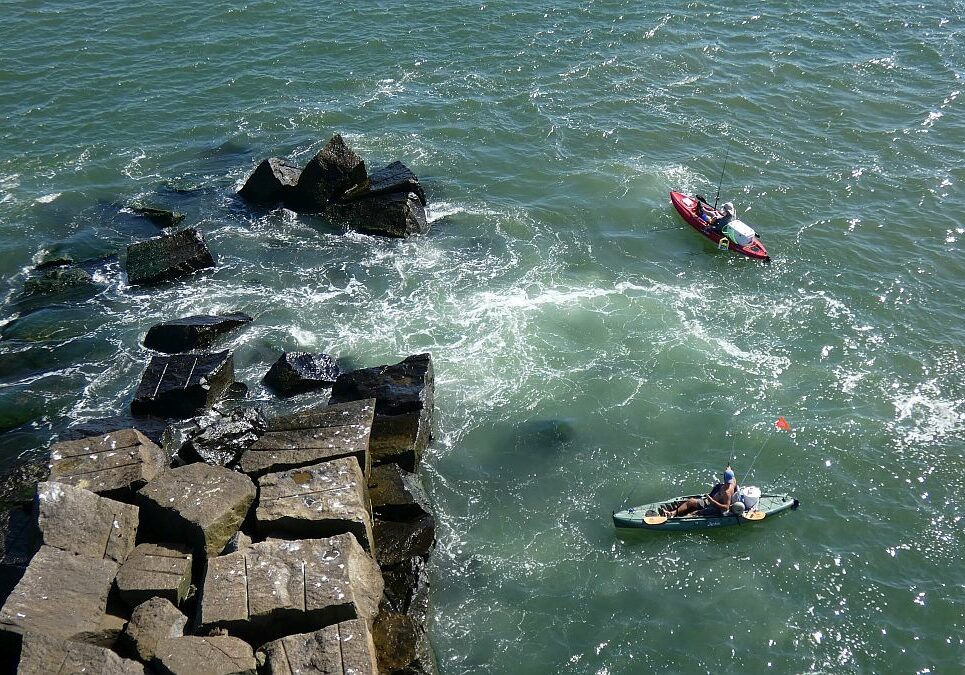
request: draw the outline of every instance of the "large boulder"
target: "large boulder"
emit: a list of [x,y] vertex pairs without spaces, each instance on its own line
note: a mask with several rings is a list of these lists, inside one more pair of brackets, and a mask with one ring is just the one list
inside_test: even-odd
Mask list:
[[76,440],[55,443],[50,448],[50,480],[73,485],[107,497],[128,501],[134,493],[166,467],[168,458],[161,448],[135,429],[123,429],[105,434]]
[[167,599],[156,597],[148,600],[135,608],[124,632],[127,644],[143,662],[149,663],[155,656],[158,642],[163,639],[183,636],[187,618]]
[[151,327],[145,337],[144,344],[147,348],[166,353],[176,353],[205,348],[211,345],[217,337],[232,331],[253,321],[252,317],[241,312],[223,315],[195,315],[161,323]]
[[99,632],[106,613],[107,598],[119,566],[113,561],[99,557],[79,555],[50,546],[43,546],[32,559],[23,577],[9,596],[0,611],[0,631],[15,633],[37,632],[67,640],[90,641],[91,635]]
[[189,430],[179,452],[182,458],[189,462],[200,461],[215,465],[226,466],[233,466],[243,454],[267,430],[267,422],[258,409],[247,407],[236,407],[225,413],[218,412],[194,419],[195,429]]
[[142,543],[138,545],[120,567],[116,579],[116,585],[122,599],[132,608],[153,598],[162,598],[176,605],[181,605],[188,596],[191,588],[191,579],[193,555],[187,545]]
[[234,382],[234,370],[232,353],[227,351],[201,354],[181,354],[165,356],[153,356],[143,374],[130,409],[134,415],[149,415],[172,418],[182,418],[195,416],[221,398]]
[[188,275],[202,269],[214,267],[215,262],[200,230],[188,228],[174,233],[129,245],[127,251],[126,269],[129,283],[136,285],[154,284]]
[[313,632],[292,635],[267,643],[259,650],[258,659],[264,663],[264,671],[271,675],[296,675],[302,673],[323,673],[327,675],[379,675],[372,635],[366,623],[358,619],[338,623]]
[[175,227],[186,218],[184,213],[156,207],[151,205],[135,204],[129,208],[132,212],[145,218],[158,227],[163,228]]
[[351,150],[340,135],[336,134],[329,142],[304,168],[292,193],[290,202],[296,209],[311,212],[323,212],[331,202],[339,200],[345,192],[367,180],[367,174],[364,162],[355,152]]
[[397,193],[378,194],[345,204],[333,204],[326,212],[332,220],[350,229],[365,233],[399,238],[428,233],[430,228],[423,203],[416,192],[395,192]]
[[284,202],[292,200],[292,192],[298,183],[302,170],[283,159],[273,157],[262,161],[248,179],[238,193],[243,198],[253,203],[260,204],[272,204],[280,201]]
[[243,474],[218,466],[196,463],[164,471],[140,491],[143,502],[141,511],[144,535],[150,541],[170,541],[176,537],[178,542],[190,544],[198,552],[208,556],[217,556],[241,525],[256,495],[256,489],[251,480]]
[[368,481],[369,493],[374,515],[386,520],[408,520],[431,514],[431,510],[428,499],[418,475],[407,471],[396,464],[390,463],[373,467]]
[[134,548],[138,525],[138,507],[98,496],[93,492],[67,484],[52,482],[43,482],[38,485],[37,499],[38,523],[44,545],[58,548],[73,553],[122,563]]
[[257,664],[251,646],[237,638],[229,636],[212,636],[206,637],[185,636],[160,639],[155,648],[155,663],[159,673],[174,675],[256,675]]
[[19,675],[38,675],[84,673],[96,673],[100,675],[144,675],[145,669],[143,665],[135,661],[121,657],[109,649],[103,647],[60,639],[37,633],[27,633],[23,639],[20,660],[17,670]]
[[256,511],[257,527],[260,535],[290,538],[320,538],[348,532],[352,533],[366,550],[372,551],[372,530],[365,479],[358,463],[354,458],[342,458],[306,467],[265,475],[258,479],[259,501]]
[[18,301],[24,301],[30,298],[42,298],[51,302],[88,297],[98,291],[100,287],[95,284],[90,273],[80,267],[66,266],[42,269],[42,273],[33,275],[27,278]]
[[350,533],[329,538],[289,541],[270,539],[252,545],[243,551],[209,559],[199,611],[200,630],[224,628],[257,644],[295,633],[310,632],[340,621],[360,619],[371,623],[377,613],[384,586],[378,566]]
[[433,675],[437,672],[436,660],[424,627],[407,614],[387,611],[379,614],[373,625],[372,633],[378,659],[379,672],[384,674]]
[[370,445],[374,464],[396,462],[410,471],[414,470],[431,436],[432,415],[434,410],[434,373],[430,354],[426,353],[408,357],[398,364],[357,370],[341,374],[333,387],[330,404],[372,398],[377,399]]
[[331,386],[339,376],[340,370],[333,357],[324,353],[286,352],[274,363],[264,377],[264,382],[277,393],[283,396],[289,396]]
[[267,431],[243,455],[239,464],[241,470],[253,476],[316,464],[320,462],[343,457],[355,457],[366,477],[370,471],[369,442],[374,410],[374,400],[361,400],[338,405],[322,406],[290,415],[269,420]]
[[354,201],[377,195],[393,193],[414,193],[424,207],[427,203],[427,199],[418,177],[404,164],[400,161],[396,161],[375,171],[370,175],[369,180],[344,195],[343,200],[347,202]]
[[416,556],[427,557],[435,547],[435,518],[429,514],[410,521],[391,521],[376,519],[374,527],[378,563],[384,568],[401,564]]

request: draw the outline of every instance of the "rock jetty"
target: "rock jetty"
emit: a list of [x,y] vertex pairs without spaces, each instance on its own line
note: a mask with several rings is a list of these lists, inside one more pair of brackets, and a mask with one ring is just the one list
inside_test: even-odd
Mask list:
[[[263,417],[256,408],[212,409],[232,379],[228,353],[191,355],[191,366],[175,357],[152,357],[134,401],[172,422],[169,439],[189,429],[188,438],[172,453],[131,427],[51,444],[48,478],[37,483],[32,517],[22,510],[20,536],[32,542],[12,590],[0,598],[0,665],[28,672],[180,673],[436,673],[435,659],[427,638],[428,602],[427,561],[435,543],[435,524],[415,469],[431,427],[434,390],[431,356],[413,355],[399,363],[336,375],[330,402],[287,414]],[[220,454],[184,448],[216,442],[227,437],[231,450]],[[177,421],[177,416],[201,411],[201,421]],[[164,398],[176,390],[189,404]],[[230,429],[217,431],[220,420]]]

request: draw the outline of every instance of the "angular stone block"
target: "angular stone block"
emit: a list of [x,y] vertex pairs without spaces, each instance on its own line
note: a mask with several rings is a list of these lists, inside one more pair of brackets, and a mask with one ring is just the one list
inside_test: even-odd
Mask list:
[[435,544],[435,521],[433,516],[427,515],[411,521],[395,521],[375,520],[374,531],[378,561],[380,566],[387,567],[400,564],[415,556],[427,557],[433,549]]
[[127,499],[168,465],[169,459],[161,448],[135,429],[124,429],[77,440],[57,442],[50,447],[50,480],[80,487],[110,498]]
[[144,217],[149,220],[158,227],[163,228],[174,227],[185,219],[185,214],[183,213],[146,205],[136,205],[130,207],[131,211],[136,214]]
[[111,560],[121,564],[133,549],[137,533],[139,516],[138,507],[98,496],[93,492],[67,484],[52,482],[43,482],[38,485],[37,501],[38,523],[43,543],[72,553]]
[[128,245],[126,267],[129,283],[133,285],[154,284],[188,275],[202,269],[214,267],[215,263],[201,232],[194,228],[188,228],[171,234]]
[[294,209],[312,212],[320,212],[332,201],[339,199],[346,190],[363,183],[367,180],[367,173],[364,162],[345,142],[337,133],[322,150],[305,166],[291,195],[290,202]]
[[116,582],[121,598],[132,608],[154,597],[163,598],[179,606],[187,597],[191,584],[191,576],[193,556],[190,549],[185,545],[169,544],[160,545],[147,543],[138,545],[123,563],[116,577]]
[[256,496],[255,486],[246,475],[218,466],[196,463],[164,471],[138,492],[143,499],[142,519],[147,536],[155,541],[169,540],[177,535],[179,541],[194,546],[196,551],[211,557],[219,554],[227,542],[239,528]]
[[375,620],[372,631],[377,654],[379,671],[385,673],[393,673],[402,672],[414,675],[431,675],[437,672],[435,657],[424,628],[409,616],[393,612],[382,612]]
[[274,363],[264,377],[264,382],[277,393],[283,396],[289,396],[330,386],[335,382],[341,372],[333,356],[321,353],[317,354],[302,352],[286,352]]
[[195,416],[218,400],[234,381],[233,357],[229,350],[206,354],[183,354],[152,357],[142,377],[131,406],[132,413],[136,415],[154,415],[159,417],[182,418]]
[[375,407],[372,400],[364,400],[338,405],[324,406],[268,421],[268,431],[244,453],[240,461],[240,470],[254,476],[310,465],[342,457],[355,457],[367,477],[370,469],[369,440]]
[[318,464],[265,475],[259,478],[259,503],[256,510],[257,527],[260,535],[292,538],[319,538],[351,532],[366,551],[371,551],[372,533],[365,478],[355,458],[341,458]]
[[122,658],[109,649],[97,646],[64,640],[37,633],[27,633],[23,639],[20,661],[17,672],[21,675],[39,675],[85,673],[96,673],[102,675],[144,675],[145,667],[136,661]]
[[365,621],[351,620],[329,626],[314,632],[291,635],[265,644],[259,651],[259,655],[264,661],[266,671],[272,675],[296,675],[302,673],[323,673],[327,675],[379,675],[373,638]]
[[346,204],[334,204],[328,207],[326,214],[334,221],[354,230],[370,234],[398,238],[428,233],[430,227],[427,219],[424,204],[415,192],[397,192],[399,193],[380,194]]
[[151,349],[166,353],[179,353],[208,347],[221,335],[231,332],[253,321],[252,317],[242,313],[221,315],[194,315],[154,325],[148,331],[144,339],[144,345]]
[[184,636],[161,639],[156,646],[155,659],[159,672],[174,675],[256,675],[257,664],[251,647],[245,642],[237,638],[228,636],[214,636],[206,637]]
[[200,629],[223,628],[257,643],[300,632],[310,632],[331,624],[357,618],[370,622],[376,615],[383,590],[383,581],[376,562],[365,553],[353,535],[343,534],[331,538],[290,541],[271,539],[252,545],[244,551],[210,559],[206,575],[199,613]]
[[343,373],[333,387],[330,404],[369,398],[376,398],[376,411],[370,443],[374,464],[395,462],[410,470],[414,469],[430,439],[432,418],[434,407],[434,372],[430,353],[409,356],[398,364],[380,366]]
[[104,618],[108,594],[119,566],[113,561],[97,557],[79,555],[44,545],[33,558],[24,575],[0,610],[0,630],[21,634],[31,631],[62,639],[83,641],[100,630]]
[[188,619],[169,601],[163,598],[155,597],[135,607],[125,631],[125,636],[129,645],[143,662],[150,662],[155,656],[157,644],[161,640],[167,638],[182,637]]
[[391,463],[373,467],[368,482],[369,494],[374,515],[383,519],[394,520],[408,520],[431,514],[431,508],[420,479],[417,474],[405,470],[397,464]]
[[225,413],[211,414],[195,419],[197,431],[188,433],[189,437],[178,453],[189,462],[202,461],[212,465],[232,466],[239,460],[244,451],[257,441],[267,428],[267,422],[258,409],[247,407],[236,407]]
[[284,159],[272,157],[262,161],[237,193],[243,198],[253,203],[260,204],[269,204],[281,201],[287,201],[291,199],[291,192],[297,184],[302,171]]
[[343,196],[343,200],[347,202],[382,194],[395,193],[415,193],[423,206],[427,205],[427,198],[417,176],[404,164],[400,161],[396,161],[375,171],[369,176],[369,181],[348,192]]

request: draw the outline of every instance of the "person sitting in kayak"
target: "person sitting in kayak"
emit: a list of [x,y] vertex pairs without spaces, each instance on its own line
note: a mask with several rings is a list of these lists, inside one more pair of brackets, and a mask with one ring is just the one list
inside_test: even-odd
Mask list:
[[698,498],[691,498],[681,504],[674,509],[661,509],[660,513],[670,518],[679,517],[695,512],[703,516],[720,516],[728,511],[737,492],[736,475],[728,464],[723,474],[724,482],[716,484],[708,495]]
[[697,215],[718,232],[722,232],[724,228],[728,224],[735,218],[735,208],[733,202],[725,202],[722,206],[719,212],[708,206],[705,206],[702,202],[698,201],[697,206]]

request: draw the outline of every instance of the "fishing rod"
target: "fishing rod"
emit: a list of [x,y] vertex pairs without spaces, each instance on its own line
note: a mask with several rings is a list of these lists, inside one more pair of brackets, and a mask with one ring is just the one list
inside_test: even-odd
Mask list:
[[728,146],[719,181],[717,191],[715,198],[714,207],[715,211],[716,209],[719,198],[720,190],[724,173],[729,155],[729,146]]

